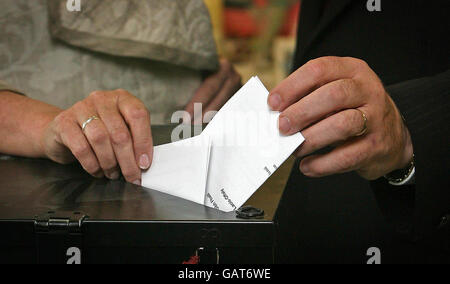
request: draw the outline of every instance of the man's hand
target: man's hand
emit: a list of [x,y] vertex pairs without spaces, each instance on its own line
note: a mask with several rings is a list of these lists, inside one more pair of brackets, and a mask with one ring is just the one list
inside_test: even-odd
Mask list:
[[[220,62],[220,68],[217,72],[212,74],[207,77],[196,91],[190,102],[186,106],[185,110],[189,113],[193,123],[196,124],[201,124],[203,121],[203,116],[210,111],[218,111],[241,86],[241,77],[235,70],[232,65],[228,60],[222,59]],[[202,103],[202,117],[194,117],[194,103]]]
[[[271,91],[268,101],[269,105],[273,110],[281,111],[279,119],[279,128],[281,133],[288,135],[301,131],[307,141],[295,152],[298,157],[304,157],[300,165],[300,169],[306,176],[317,177],[356,170],[364,178],[372,180],[384,175],[396,169],[404,168],[413,158],[413,148],[410,135],[395,104],[385,90],[381,81],[371,68],[362,60],[351,58],[329,57],[323,57],[311,61],[301,67]],[[326,154],[306,156],[327,146],[335,146],[333,150]],[[367,119],[365,126],[364,113]],[[366,125],[367,131],[362,132]]]
[[[90,94],[87,98],[56,116],[54,120],[50,122],[44,132],[41,142],[43,150],[48,158],[63,164],[71,162],[77,159],[86,171],[97,178],[105,176],[111,179],[118,179],[121,171],[127,181],[139,185],[141,184],[141,169],[149,169],[153,154],[153,146],[150,125],[150,115],[143,103],[125,90],[116,90],[114,91],[97,91]],[[91,121],[82,131],[83,123],[93,116],[100,118]]]

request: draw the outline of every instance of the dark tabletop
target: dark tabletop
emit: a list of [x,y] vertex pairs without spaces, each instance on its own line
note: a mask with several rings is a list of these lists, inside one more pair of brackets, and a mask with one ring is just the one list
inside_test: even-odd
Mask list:
[[[89,215],[89,220],[125,220],[148,221],[213,221],[218,220],[225,221],[248,222],[248,220],[236,218],[235,212],[225,213],[182,199],[128,183],[122,179],[115,181],[91,178],[77,163],[70,165],[60,165],[45,159],[31,159],[11,157],[1,157],[0,162],[0,220],[28,220],[50,211],[60,211],[83,212]],[[289,160],[257,191],[247,203],[266,211],[264,218],[251,222],[272,222],[278,204],[293,161]],[[168,143],[173,126],[154,126],[152,130],[155,145]]]

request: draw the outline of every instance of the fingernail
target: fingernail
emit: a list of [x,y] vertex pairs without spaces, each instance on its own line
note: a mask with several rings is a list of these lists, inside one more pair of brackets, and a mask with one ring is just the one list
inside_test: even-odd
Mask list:
[[138,186],[142,185],[141,184],[141,181],[139,180],[137,180],[132,183]]
[[279,129],[283,134],[287,134],[291,129],[290,119],[284,116],[280,116],[279,119],[278,123]]
[[307,173],[308,175],[309,170],[309,166],[305,163],[301,163],[300,165],[300,169],[302,173],[306,175]]
[[281,103],[281,98],[279,94],[275,93],[273,94],[271,94],[268,99],[268,103],[271,109],[275,111],[280,109]]
[[140,168],[144,170],[149,168],[150,164],[149,156],[146,154],[142,154],[140,158],[139,163]]

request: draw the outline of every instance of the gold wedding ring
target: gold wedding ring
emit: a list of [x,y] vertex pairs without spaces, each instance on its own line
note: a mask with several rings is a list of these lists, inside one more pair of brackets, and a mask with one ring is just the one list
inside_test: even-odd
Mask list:
[[367,124],[368,120],[367,117],[364,112],[359,109],[354,109],[360,112],[364,121],[363,129],[357,134],[355,135],[356,137],[363,136],[365,133],[366,135],[367,129],[368,131]]
[[92,116],[88,118],[82,125],[82,131],[84,132],[85,129],[87,125],[91,122],[95,120],[99,120],[100,119],[96,116]]

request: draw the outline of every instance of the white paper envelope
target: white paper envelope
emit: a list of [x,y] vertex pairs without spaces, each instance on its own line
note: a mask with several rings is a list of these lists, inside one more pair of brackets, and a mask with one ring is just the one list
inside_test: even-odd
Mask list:
[[299,133],[289,136],[281,135],[277,127],[279,114],[270,110],[267,103],[269,93],[257,77],[254,77],[237,92],[222,108],[199,136],[178,142],[155,147],[154,152],[154,157],[151,169],[142,175],[142,185],[147,187],[177,196],[227,212],[235,210],[242,206],[253,194],[280,166],[304,140],[303,136]]
[[270,111],[267,102],[269,93],[258,78],[254,77],[236,93],[216,115],[203,132],[202,135],[208,135],[212,142],[212,146],[205,201],[205,205],[225,211],[233,211],[242,206],[253,194],[280,166],[304,140],[303,136],[299,133],[289,136],[281,135],[278,128],[278,122],[279,112]]
[[207,136],[197,136],[191,138],[172,143],[154,147],[154,151],[152,165],[148,171],[142,173],[142,186],[186,199],[200,204],[204,204],[206,184],[211,146],[211,142]]

